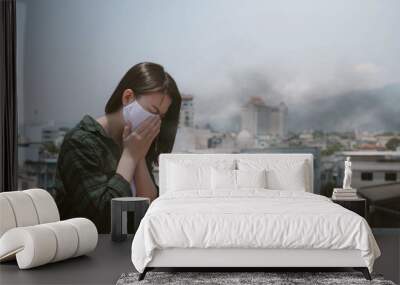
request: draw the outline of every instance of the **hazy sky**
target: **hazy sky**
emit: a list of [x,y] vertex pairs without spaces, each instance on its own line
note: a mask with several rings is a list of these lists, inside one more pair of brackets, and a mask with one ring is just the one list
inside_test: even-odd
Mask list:
[[223,126],[237,112],[243,101],[251,95],[260,95],[273,104],[284,100],[289,106],[318,97],[336,96],[352,90],[376,88],[400,81],[400,1],[336,0],[269,1],[195,0],[166,1],[52,0],[17,1],[19,57],[19,93],[24,103],[20,117],[26,124],[41,123],[53,120],[57,123],[73,124],[79,121],[84,114],[101,115],[106,101],[120,79],[130,66],[142,61],[153,61],[162,64],[176,80],[181,91],[195,95],[196,121],[200,123],[211,121]]

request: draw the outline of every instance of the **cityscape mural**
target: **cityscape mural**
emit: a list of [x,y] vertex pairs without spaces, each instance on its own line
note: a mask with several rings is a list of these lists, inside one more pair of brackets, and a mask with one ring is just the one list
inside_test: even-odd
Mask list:
[[[400,38],[395,24],[400,16],[400,6],[398,1],[234,1],[228,0],[208,1],[120,1],[116,4],[105,0],[75,0],[65,1],[35,0],[35,6],[29,0],[18,0],[17,5],[17,53],[19,141],[19,189],[41,187],[55,195],[55,173],[59,151],[66,133],[77,124],[86,113],[94,117],[104,114],[104,106],[123,74],[136,63],[150,61],[159,63],[174,77],[182,94],[180,117],[173,152],[198,153],[312,153],[314,157],[314,192],[330,197],[334,188],[343,186],[344,160],[350,156],[353,173],[352,185],[368,202],[368,221],[373,228],[400,228]],[[154,167],[153,173],[157,181],[158,168]]]

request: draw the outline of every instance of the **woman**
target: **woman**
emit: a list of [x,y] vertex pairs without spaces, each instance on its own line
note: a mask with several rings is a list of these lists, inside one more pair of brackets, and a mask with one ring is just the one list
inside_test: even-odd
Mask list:
[[77,217],[87,217],[95,223],[100,233],[110,233],[110,200],[115,197],[134,196],[149,197],[151,201],[158,196],[158,187],[155,183],[152,171],[153,164],[158,165],[158,157],[160,153],[172,152],[178,123],[181,101],[181,97],[175,81],[164,69],[161,65],[145,62],[133,66],[124,76],[108,101],[105,108],[105,116],[95,119],[87,115],[72,129],[65,136],[59,155],[56,172],[56,199],[62,219]]

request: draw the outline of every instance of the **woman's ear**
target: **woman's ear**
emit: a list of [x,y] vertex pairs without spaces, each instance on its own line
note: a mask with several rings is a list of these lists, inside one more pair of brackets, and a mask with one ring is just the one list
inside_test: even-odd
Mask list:
[[135,95],[132,89],[125,89],[122,95],[122,105],[125,106],[131,103],[135,100]]

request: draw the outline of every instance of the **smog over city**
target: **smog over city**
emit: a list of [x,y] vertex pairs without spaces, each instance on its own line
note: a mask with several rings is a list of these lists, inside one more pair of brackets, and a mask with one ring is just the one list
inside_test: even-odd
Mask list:
[[[50,122],[71,127],[85,114],[96,116],[103,114],[105,103],[125,71],[135,63],[143,61],[154,61],[163,64],[176,80],[182,93],[194,95],[194,123],[200,127],[208,125],[219,131],[239,131],[241,107],[253,96],[260,96],[268,106],[284,102],[288,107],[288,129],[295,132],[310,129],[333,131],[362,130],[399,130],[400,118],[395,107],[400,105],[400,39],[396,25],[400,12],[400,2],[396,1],[326,1],[294,3],[290,1],[257,1],[247,2],[222,0],[218,1],[189,1],[147,2],[137,6],[135,1],[122,1],[113,14],[108,13],[111,4],[104,1],[96,9],[96,14],[80,12],[69,18],[67,11],[73,11],[79,1],[61,1],[38,0],[34,6],[28,1],[19,1],[17,28],[19,32],[18,44],[19,65],[26,68],[18,70],[18,87],[20,99],[19,125],[36,125]],[[79,3],[80,11],[90,11],[96,1],[90,0]],[[132,26],[123,24],[131,18]],[[145,21],[150,14],[153,20]],[[39,42],[47,43],[37,48]]]

